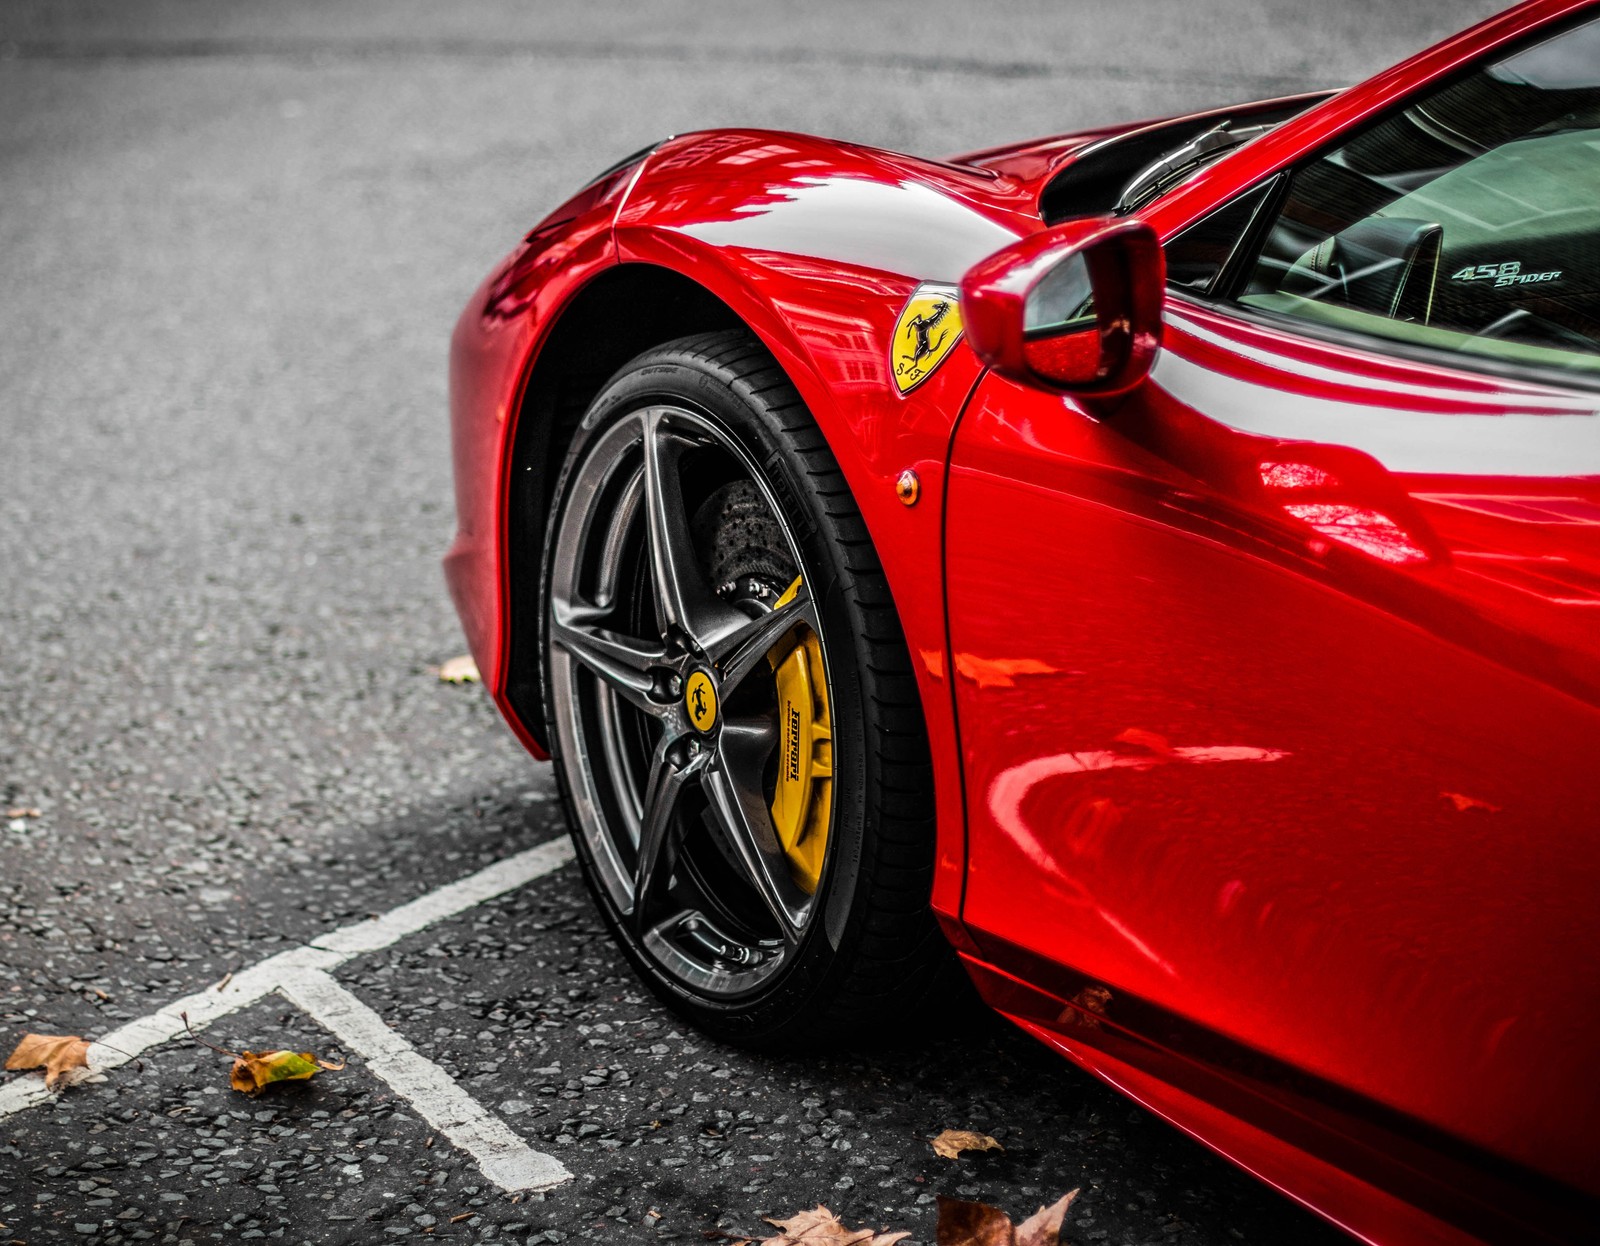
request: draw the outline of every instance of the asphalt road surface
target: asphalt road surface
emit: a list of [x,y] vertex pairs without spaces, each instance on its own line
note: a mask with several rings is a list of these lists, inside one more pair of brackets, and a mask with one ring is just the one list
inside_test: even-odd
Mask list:
[[[40,812],[0,820],[0,1048],[29,1030],[101,1036],[250,966],[564,834],[548,770],[523,756],[478,688],[442,685],[429,670],[463,649],[437,567],[452,530],[443,360],[455,314],[484,271],[542,211],[617,157],[667,133],[732,122],[817,131],[937,156],[1033,134],[1353,81],[1497,7],[1480,1],[1258,0],[754,5],[725,0],[310,4],[7,2],[0,25],[0,806]],[[367,1057],[252,1100],[227,1089],[228,1058],[185,1039],[151,1046],[140,1060],[0,1121],[0,1242],[104,1241],[701,1240],[703,1232],[760,1233],[763,1218],[824,1202],[850,1219],[932,1238],[935,1194],[983,1198],[1019,1214],[1081,1186],[1065,1238],[1074,1243],[1326,1243],[1338,1234],[997,1021],[969,1032],[901,1034],[895,1016],[861,1015],[862,1034],[896,1034],[900,1048],[871,1056],[774,1060],[717,1047],[662,1012],[612,951],[569,866],[343,961],[327,972],[518,1147],[554,1156],[575,1178],[545,1194],[512,1199]],[[280,994],[218,1017],[206,1035],[224,1047],[350,1050],[346,1043]],[[990,1132],[1006,1151],[942,1161],[927,1140],[946,1126]]]

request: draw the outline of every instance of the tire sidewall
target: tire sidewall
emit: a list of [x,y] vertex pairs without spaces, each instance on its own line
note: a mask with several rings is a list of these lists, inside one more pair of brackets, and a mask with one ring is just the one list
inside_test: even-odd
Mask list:
[[[746,996],[728,999],[702,995],[664,973],[642,947],[630,923],[614,906],[580,833],[572,835],[586,883],[612,934],[643,979],[662,1000],[719,1037],[751,1045],[782,1045],[783,1029],[830,985],[865,919],[859,886],[873,831],[866,740],[868,707],[858,640],[862,625],[851,604],[849,576],[819,516],[816,494],[791,442],[767,415],[772,406],[744,384],[689,353],[669,358],[664,350],[642,356],[613,376],[585,413],[563,465],[553,497],[540,582],[539,629],[546,721],[551,721],[548,616],[556,535],[577,470],[606,431],[639,409],[657,405],[683,407],[710,421],[757,465],[795,540],[820,618],[834,736],[833,806],[823,872],[816,895],[820,906],[785,968]],[[550,732],[551,756],[569,822],[576,827],[576,814],[557,732]]]

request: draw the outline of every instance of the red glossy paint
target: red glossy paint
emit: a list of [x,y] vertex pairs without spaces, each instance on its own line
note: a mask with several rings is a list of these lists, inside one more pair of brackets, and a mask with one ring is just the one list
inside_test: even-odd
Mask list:
[[[1165,275],[1163,255],[1154,231],[1136,218],[1091,218],[1024,238],[974,266],[963,279],[960,292],[963,320],[972,349],[1001,376],[1042,384],[1060,392],[1108,397],[1124,393],[1144,380],[1160,346]],[[1074,262],[1081,264],[1094,296],[1094,327],[1065,333],[1029,331],[1029,304],[1048,274]]]
[[[887,362],[895,318],[920,282],[954,283],[1004,247],[1049,248],[1038,204],[1051,181],[1124,127],[999,149],[943,164],[790,134],[738,130],[680,137],[591,186],[543,221],[474,294],[452,341],[451,391],[459,528],[445,571],[473,651],[502,712],[535,753],[541,724],[521,722],[506,693],[510,657],[530,636],[513,609],[509,474],[520,424],[537,418],[528,379],[576,299],[621,264],[687,276],[757,334],[786,370],[832,445],[881,556],[914,659],[934,754],[939,833],[933,907],[989,1001],[1046,1042],[1305,1204],[1373,1243],[1588,1240],[1600,1218],[1594,1031],[1600,994],[1597,746],[1600,742],[1600,449],[1594,393],[1405,359],[1296,334],[1176,296],[1167,301],[1154,370],[1123,398],[1062,399],[987,372],[965,342],[909,396],[896,393]],[[1233,195],[1497,47],[1592,5],[1535,0],[1314,106],[1167,193],[1140,214],[1163,241]],[[918,504],[902,506],[893,485],[907,467],[922,478]]]
[[504,696],[509,603],[505,513],[506,477],[527,371],[540,343],[547,337],[557,312],[593,276],[616,261],[611,232],[617,201],[637,169],[624,169],[597,180],[547,216],[484,280],[459,318],[450,347],[450,388],[452,444],[458,524],[456,538],[444,560],[445,578],[482,677],[512,729],[538,759],[548,755]]

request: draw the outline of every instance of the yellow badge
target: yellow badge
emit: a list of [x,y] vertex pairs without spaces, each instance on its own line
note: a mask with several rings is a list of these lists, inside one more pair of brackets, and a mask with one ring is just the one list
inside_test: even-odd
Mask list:
[[717,718],[717,699],[714,685],[710,677],[703,671],[696,670],[690,674],[686,683],[684,703],[690,719],[697,730],[705,732],[710,730]]
[[962,329],[957,289],[953,286],[924,283],[914,292],[898,319],[890,349],[890,365],[897,389],[903,396],[928,378],[946,358],[961,336]]

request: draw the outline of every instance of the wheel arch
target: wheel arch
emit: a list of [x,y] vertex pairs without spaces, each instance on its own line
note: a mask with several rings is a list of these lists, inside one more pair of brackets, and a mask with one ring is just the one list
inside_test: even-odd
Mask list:
[[[984,369],[962,343],[927,382],[905,396],[897,392],[887,370],[889,349],[898,315],[918,282],[913,278],[786,256],[765,264],[735,250],[702,243],[671,229],[624,225],[617,230],[618,263],[597,274],[565,304],[528,369],[507,464],[505,535],[505,702],[542,746],[545,740],[536,629],[540,570],[555,475],[588,404],[620,366],[652,346],[702,331],[742,327],[764,345],[795,387],[830,444],[878,552],[909,650],[933,761],[938,834],[933,900],[935,911],[947,920],[958,917],[965,864],[965,821],[944,619],[942,532],[946,457],[956,418]],[[921,479],[917,505],[908,508],[897,499],[896,480],[907,469]],[[960,937],[954,921],[946,920],[946,932]]]
[[503,696],[521,723],[543,749],[549,740],[542,710],[542,668],[537,645],[539,583],[555,479],[584,413],[611,376],[638,354],[675,338],[705,331],[747,327],[727,305],[690,278],[655,264],[620,264],[602,269],[563,305],[543,343],[529,364],[518,407],[506,467],[505,517],[506,619]]

